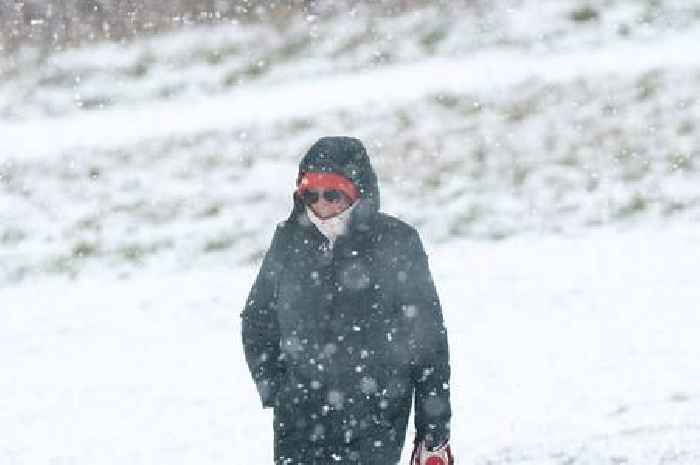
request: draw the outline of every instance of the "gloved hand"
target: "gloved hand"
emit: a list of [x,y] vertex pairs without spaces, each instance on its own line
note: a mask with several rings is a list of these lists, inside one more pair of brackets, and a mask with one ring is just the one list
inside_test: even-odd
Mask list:
[[427,447],[425,441],[419,441],[417,438],[414,442],[414,448],[411,459],[410,465],[454,465],[454,459],[448,441],[437,447]]

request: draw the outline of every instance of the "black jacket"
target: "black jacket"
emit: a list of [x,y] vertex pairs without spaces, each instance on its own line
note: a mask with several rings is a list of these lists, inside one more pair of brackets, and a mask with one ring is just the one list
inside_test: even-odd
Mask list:
[[387,465],[399,462],[413,395],[416,401],[415,424],[418,437],[439,442],[448,439],[450,414],[448,344],[439,300],[429,270],[427,258],[417,231],[402,221],[379,212],[379,193],[376,177],[362,144],[354,138],[323,138],[311,148],[300,164],[299,175],[309,171],[335,172],[349,177],[360,189],[362,197],[352,213],[348,233],[339,237],[331,251],[327,240],[308,219],[303,205],[295,195],[293,212],[278,226],[242,313],[242,334],[247,361],[264,407],[274,407],[275,459],[278,464],[329,464],[339,462],[367,465]]

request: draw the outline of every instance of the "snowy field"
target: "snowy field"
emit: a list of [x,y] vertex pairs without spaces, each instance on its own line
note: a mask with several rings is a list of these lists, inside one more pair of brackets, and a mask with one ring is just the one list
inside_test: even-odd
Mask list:
[[[459,463],[583,465],[634,464],[697,464],[700,460],[700,359],[697,265],[700,261],[700,235],[694,227],[667,228],[605,229],[566,239],[525,236],[495,243],[462,241],[429,250],[449,329],[453,370],[453,442]],[[247,267],[236,272],[215,269],[168,274],[147,273],[131,280],[114,280],[96,276],[72,282],[58,277],[0,290],[3,309],[0,398],[0,464],[239,464],[242,454],[248,463],[272,463],[270,411],[262,411],[243,361],[238,314],[255,270]]]
[[518,2],[473,2],[457,15],[432,7],[399,17],[377,19],[361,8],[340,19],[308,17],[281,30],[262,26],[199,28],[119,45],[99,44],[42,58],[30,52],[0,59],[0,418],[0,465],[215,464],[272,463],[271,411],[262,411],[244,362],[238,316],[275,223],[288,215],[297,162],[304,150],[323,134],[349,134],[363,139],[379,172],[383,209],[416,225],[425,240],[448,324],[453,370],[453,445],[459,462],[483,465],[692,465],[700,463],[700,320],[697,270],[700,263],[700,57],[700,5],[685,1],[593,1],[525,0]]

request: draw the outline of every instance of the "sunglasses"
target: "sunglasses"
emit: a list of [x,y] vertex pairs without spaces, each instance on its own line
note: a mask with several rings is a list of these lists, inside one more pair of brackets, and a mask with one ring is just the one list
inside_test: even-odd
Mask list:
[[319,201],[322,195],[324,200],[330,203],[334,203],[341,200],[345,194],[338,190],[333,189],[331,190],[325,190],[322,194],[317,191],[312,191],[308,190],[303,193],[302,197],[303,201],[306,205],[310,205],[314,204]]

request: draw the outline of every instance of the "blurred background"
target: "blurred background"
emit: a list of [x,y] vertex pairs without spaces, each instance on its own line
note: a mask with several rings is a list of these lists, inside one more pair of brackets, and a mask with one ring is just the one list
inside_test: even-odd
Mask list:
[[0,464],[236,463],[241,450],[260,463],[272,463],[270,418],[260,410],[241,355],[238,314],[276,224],[289,214],[299,158],[323,135],[353,135],[364,142],[379,174],[383,210],[417,226],[425,242],[444,305],[454,357],[454,448],[465,463],[610,464],[700,463],[700,399],[697,273],[700,211],[700,1],[688,0],[347,0],[0,0],[0,341]]
[[287,216],[296,162],[307,147],[323,134],[353,134],[366,142],[380,172],[386,209],[421,227],[433,242],[468,237],[495,241],[525,232],[566,232],[602,225],[698,218],[698,127],[696,38],[700,25],[700,3],[679,0],[531,1],[260,1],[183,0],[167,2],[125,0],[3,1],[0,10],[0,126],[0,159],[2,280],[16,280],[34,273],[78,273],[96,263],[132,269],[157,262],[188,264],[211,255],[231,263],[244,264],[259,258],[271,235],[272,225]]

